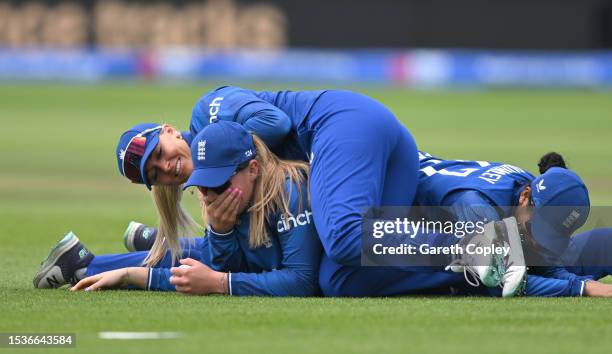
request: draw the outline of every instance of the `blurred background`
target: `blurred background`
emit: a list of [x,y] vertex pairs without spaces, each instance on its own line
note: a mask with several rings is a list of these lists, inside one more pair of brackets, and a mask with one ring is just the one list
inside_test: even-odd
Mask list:
[[598,87],[612,85],[612,57],[608,49],[612,48],[612,0],[428,0],[335,0],[331,1],[267,0],[178,0],[170,1],[88,0],[84,1],[38,0],[12,1],[0,0],[0,80],[99,80],[113,78],[150,78],[164,80],[195,80],[216,78],[243,80],[390,84],[414,87],[447,86],[519,86]]
[[[141,121],[167,122],[187,130],[192,107],[204,92],[221,85],[239,85],[254,89],[301,89],[342,88],[363,92],[385,103],[414,135],[421,149],[443,158],[475,159],[508,162],[536,173],[538,157],[549,151],[558,150],[588,183],[594,204],[612,204],[612,94],[612,0],[250,0],[177,0],[169,1],[93,0],[79,1],[45,0],[0,1],[0,120],[2,124],[0,183],[1,207],[8,220],[21,219],[27,224],[34,214],[44,220],[46,237],[55,238],[70,228],[118,236],[130,218],[154,224],[157,220],[146,189],[127,184],[118,173],[113,151],[120,132]],[[102,250],[119,251],[101,239]]]

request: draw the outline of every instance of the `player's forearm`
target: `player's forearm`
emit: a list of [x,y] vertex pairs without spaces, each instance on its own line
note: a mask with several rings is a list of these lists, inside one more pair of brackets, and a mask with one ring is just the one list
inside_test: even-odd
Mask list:
[[213,270],[220,271],[228,271],[235,272],[246,271],[243,267],[243,256],[238,239],[238,233],[235,228],[230,233],[223,234],[216,232],[211,228],[207,228],[206,232],[209,242],[209,248],[210,266]]
[[128,286],[133,286],[142,289],[146,289],[149,271],[149,269],[145,267],[126,267],[125,280],[125,284]]
[[230,273],[228,277],[228,289],[230,295],[239,296],[272,296],[279,297],[283,296],[304,297],[314,296],[319,292],[318,281],[318,272],[305,269],[298,270],[288,269],[287,268],[270,272],[258,273]]

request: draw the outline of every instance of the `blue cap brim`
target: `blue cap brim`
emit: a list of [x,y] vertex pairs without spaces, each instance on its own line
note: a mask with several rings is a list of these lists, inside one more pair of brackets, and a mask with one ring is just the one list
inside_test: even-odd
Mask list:
[[193,186],[212,188],[219,187],[229,180],[236,169],[238,165],[232,165],[234,166],[229,166],[210,168],[195,169],[192,173],[188,180],[183,187],[184,189]]
[[558,256],[562,255],[567,248],[570,240],[569,236],[571,236],[558,231],[545,221],[543,216],[535,209],[531,222],[531,233],[536,242],[541,246]]
[[146,173],[145,167],[148,160],[150,156],[155,149],[159,142],[159,131],[147,135],[147,139],[152,139],[147,144],[143,157],[140,164],[140,170],[143,182],[150,191],[151,189],[151,185],[148,180]]

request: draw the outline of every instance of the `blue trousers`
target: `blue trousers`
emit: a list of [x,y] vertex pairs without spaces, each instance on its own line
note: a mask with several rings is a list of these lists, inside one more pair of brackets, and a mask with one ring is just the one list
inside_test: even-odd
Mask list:
[[311,171],[309,182],[311,204],[315,225],[327,257],[335,263],[350,266],[360,266],[361,248],[362,214],[367,208],[382,206],[411,206],[418,182],[418,153],[415,141],[409,132],[388,109],[375,100],[355,93],[342,91],[330,91],[323,94],[314,105],[307,119],[307,128],[310,133]]
[[362,215],[366,208],[384,206],[408,206],[412,205],[418,182],[418,151],[415,141],[409,132],[388,109],[373,99],[351,92],[330,91],[322,95],[313,107],[307,120],[308,128],[311,133],[310,149],[312,153],[310,183],[311,205],[316,228],[325,252],[322,258],[320,272],[320,285],[327,296],[385,296],[403,294],[447,291],[450,284],[464,283],[463,275],[445,272],[440,268],[411,267],[401,268],[360,268],[361,249]]

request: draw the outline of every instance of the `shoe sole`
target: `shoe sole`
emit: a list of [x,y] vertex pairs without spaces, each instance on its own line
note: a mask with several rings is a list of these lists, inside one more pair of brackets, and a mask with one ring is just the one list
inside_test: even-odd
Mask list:
[[135,252],[136,250],[134,246],[134,234],[135,232],[141,224],[134,221],[130,221],[130,222],[124,233],[124,245],[126,249],[130,252]]
[[508,235],[508,242],[514,255],[515,260],[514,264],[518,264],[521,272],[520,281],[514,289],[504,294],[503,297],[512,297],[520,295],[524,292],[526,285],[527,269],[525,262],[521,239],[515,217],[503,219]]
[[[491,262],[488,266],[489,270],[486,275],[481,278],[482,284],[488,287],[496,287],[502,284],[503,275],[505,272],[505,267],[503,262],[503,258],[497,255],[492,255]],[[498,243],[502,240],[498,231],[495,227],[496,223],[493,223],[493,228],[492,232],[493,238],[490,244]],[[490,230],[488,234],[491,234]]]
[[527,278],[526,267],[522,266],[518,271],[522,272],[521,277],[519,282],[515,287],[515,288],[510,291],[502,291],[502,296],[505,297],[515,297],[524,295],[526,288],[527,282]]
[[40,283],[55,266],[60,257],[62,256],[73,247],[79,243],[80,241],[77,236],[73,233],[69,231],[56,245],[50,252],[46,259],[43,261],[39,270],[33,279],[33,283],[35,288],[45,288],[38,286]]

